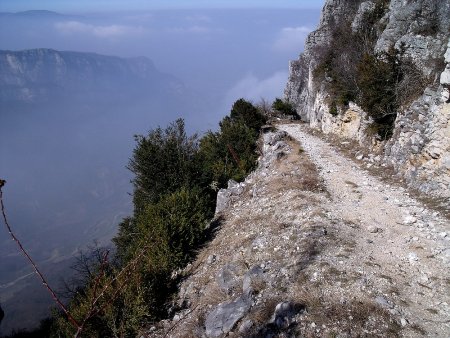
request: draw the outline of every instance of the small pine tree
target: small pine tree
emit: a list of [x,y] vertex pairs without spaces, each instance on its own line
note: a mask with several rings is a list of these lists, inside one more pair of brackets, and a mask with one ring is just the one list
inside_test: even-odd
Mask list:
[[276,98],[273,103],[272,105],[272,109],[282,114],[282,115],[291,116],[295,119],[298,119],[299,117],[296,110],[295,109],[291,103],[287,102],[284,101],[279,98]]
[[230,118],[234,121],[240,121],[247,126],[259,133],[260,128],[266,123],[266,119],[251,102],[249,102],[241,98],[234,103],[231,110],[230,114]]

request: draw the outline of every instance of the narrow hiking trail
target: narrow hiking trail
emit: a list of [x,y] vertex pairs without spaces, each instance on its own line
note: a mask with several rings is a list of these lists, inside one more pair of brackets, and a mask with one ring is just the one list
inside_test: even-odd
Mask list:
[[294,124],[277,125],[281,131],[268,131],[262,135],[260,147],[262,153],[256,170],[240,183],[229,181],[228,188],[219,190],[217,205],[216,223],[211,241],[199,252],[195,261],[179,273],[183,278],[170,318],[156,324],[145,332],[144,337],[337,337],[343,338],[364,337],[450,337],[450,307],[449,230],[445,218],[413,199],[405,189],[389,185],[372,176],[320,139],[307,133],[305,126]]
[[374,275],[384,280],[389,289],[384,289],[376,299],[379,304],[389,309],[395,314],[401,316],[401,325],[406,326],[410,322],[417,324],[426,331],[426,335],[432,337],[450,337],[450,225],[448,220],[435,211],[430,210],[409,195],[406,189],[388,184],[372,176],[362,169],[354,162],[346,158],[330,145],[305,131],[307,127],[296,124],[277,125],[278,129],[285,131],[297,141],[315,164],[330,196],[330,202],[323,206],[327,213],[347,225],[342,233],[352,244],[354,250],[340,255],[341,270],[360,271]]

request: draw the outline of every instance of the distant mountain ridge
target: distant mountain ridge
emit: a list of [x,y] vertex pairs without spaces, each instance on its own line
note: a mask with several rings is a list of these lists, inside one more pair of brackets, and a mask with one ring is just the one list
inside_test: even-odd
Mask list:
[[107,56],[98,54],[55,50],[42,48],[19,51],[0,51],[0,102],[22,101],[27,102],[46,101],[56,95],[67,95],[73,97],[77,93],[82,94],[84,98],[94,96],[97,100],[112,94],[131,95],[136,95],[144,91],[146,95],[155,96],[171,90],[179,92],[183,90],[183,84],[172,76],[164,74],[158,71],[151,60],[145,57],[128,58],[128,59],[112,56]]
[[15,13],[9,12],[0,12],[0,15],[7,15],[26,16],[41,16],[39,17],[46,16],[50,17],[57,16],[64,16],[66,15],[57,12],[46,10],[26,10],[28,11],[13,12]]

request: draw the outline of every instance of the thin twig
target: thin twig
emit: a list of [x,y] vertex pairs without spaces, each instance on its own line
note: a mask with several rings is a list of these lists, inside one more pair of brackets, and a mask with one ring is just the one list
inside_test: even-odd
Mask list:
[[239,167],[240,163],[239,157],[238,156],[230,144],[227,144],[228,149],[230,152],[237,166]]
[[[94,299],[91,304],[91,309],[85,317],[82,323],[78,328],[76,335],[75,333],[75,338],[79,337],[87,321],[94,316],[106,308],[106,306],[110,304],[114,301],[121,290],[122,290],[126,283],[126,281],[122,282],[119,286],[115,291],[110,299],[101,307],[95,308],[100,299],[105,296],[106,292],[119,277],[126,272],[128,274],[135,270],[134,269],[138,261],[144,254],[148,247],[149,246],[145,246],[141,251],[138,256],[131,261],[105,286],[103,288],[98,296],[95,295],[96,292],[94,292]],[[132,267],[133,269],[127,270]]]
[[[100,267],[99,272],[95,280],[94,287],[94,292],[93,290],[94,299],[97,295],[97,290],[100,283],[100,279],[104,276],[104,268],[107,262],[107,258],[110,251],[106,251],[103,257]],[[81,324],[78,328],[75,337],[78,337],[81,332],[82,332],[87,321],[88,320],[95,314],[95,305],[97,305],[93,302],[88,313],[83,320]]]
[[190,310],[178,321],[169,328],[164,335],[164,338],[167,337],[168,337],[169,333],[174,330],[176,326],[177,326],[186,319],[188,315],[192,313],[198,307],[200,303],[197,304],[197,305]]
[[70,313],[65,306],[60,300],[54,291],[50,286],[32,258],[24,248],[22,244],[18,238],[14,234],[10,225],[7,219],[6,213],[3,200],[3,194],[2,187],[5,185],[6,181],[0,179],[0,199],[1,209],[5,226],[6,226],[9,233],[12,238],[17,244],[20,250],[23,254],[28,260],[44,286],[49,292],[54,300],[59,306],[66,315],[71,323],[78,329],[80,328],[80,325]]

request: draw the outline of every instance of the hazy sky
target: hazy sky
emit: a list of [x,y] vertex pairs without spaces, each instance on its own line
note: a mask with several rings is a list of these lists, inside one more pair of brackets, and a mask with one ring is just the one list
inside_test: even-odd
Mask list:
[[19,11],[33,9],[43,9],[59,11],[68,11],[111,10],[128,10],[151,9],[159,9],[163,8],[174,9],[205,8],[321,8],[324,1],[312,0],[230,0],[164,0],[129,0],[125,1],[121,0],[82,0],[72,1],[50,0],[42,0],[37,4],[35,0],[2,0],[0,3],[0,11]]

